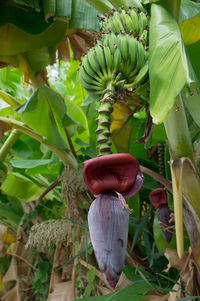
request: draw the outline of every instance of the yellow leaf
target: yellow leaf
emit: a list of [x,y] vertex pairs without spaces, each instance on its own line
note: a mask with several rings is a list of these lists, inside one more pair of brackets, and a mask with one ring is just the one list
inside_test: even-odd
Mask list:
[[110,130],[113,135],[113,132],[119,129],[127,119],[130,115],[131,111],[127,106],[119,104],[114,104],[113,107],[113,111],[111,115],[111,125]]
[[131,111],[126,105],[116,104],[114,105],[113,106],[113,111],[111,115],[111,123],[110,130],[112,135],[112,139],[116,147],[119,152],[127,152],[127,150],[131,133],[132,128],[128,125],[126,123],[131,114]]
[[197,15],[179,23],[179,27],[185,44],[188,45],[195,43],[199,40],[200,40],[200,14]]
[[4,287],[4,285],[2,279],[2,274],[0,274],[0,291],[2,291]]
[[16,244],[17,243],[11,243],[9,247],[6,252],[7,255],[8,253],[8,255],[13,253],[14,248]]
[[13,235],[6,231],[6,233],[5,231],[2,237],[2,241],[6,244],[10,244],[17,241],[16,240],[16,239]]
[[181,258],[183,254],[184,250],[183,235],[183,219],[182,200],[182,176],[181,171],[182,166],[180,160],[176,161],[177,160],[173,161],[173,162],[171,166],[172,182],[173,191],[174,207],[174,211],[175,223],[176,233],[177,251],[179,258]]

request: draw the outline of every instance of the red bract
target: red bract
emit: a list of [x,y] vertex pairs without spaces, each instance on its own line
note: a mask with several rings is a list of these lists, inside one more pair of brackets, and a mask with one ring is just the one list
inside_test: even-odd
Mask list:
[[114,190],[122,194],[126,198],[131,196],[138,192],[143,184],[143,176],[141,171],[137,160],[129,154],[125,153],[118,154],[112,154],[98,157],[85,161],[84,164],[83,176],[86,184],[89,189],[94,195],[98,195],[106,191]]
[[126,208],[125,209],[121,200],[116,193],[109,192],[107,193],[103,193],[97,196],[97,198],[93,201],[88,214],[88,222],[90,234],[91,239],[99,267],[109,283],[111,287],[115,287],[117,283],[122,272],[123,267],[125,258],[127,243],[128,234],[129,214]]
[[162,205],[166,205],[168,204],[167,199],[166,193],[164,189],[163,188],[160,188],[156,189],[151,192],[150,191],[149,198],[152,204],[156,209],[161,207]]
[[160,188],[153,191],[149,194],[149,198],[152,204],[157,210],[158,207],[158,223],[161,229],[164,239],[169,243],[171,240],[173,232],[174,223],[175,222],[171,221],[171,214],[172,212],[168,206],[167,196],[165,190],[162,188]]

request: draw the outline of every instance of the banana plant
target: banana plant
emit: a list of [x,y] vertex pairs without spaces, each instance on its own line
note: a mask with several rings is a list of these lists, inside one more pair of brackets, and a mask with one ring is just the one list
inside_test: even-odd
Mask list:
[[[139,46],[134,43],[134,36],[140,24],[144,24],[137,34],[139,41],[143,40],[144,45],[148,43],[148,37],[146,32],[148,21],[143,18],[144,13],[139,11],[139,15],[134,14],[135,10],[127,6],[127,1],[111,2],[117,10],[114,9],[106,14],[106,20],[101,18],[103,34],[95,47],[89,51],[83,60],[80,72],[80,79],[88,94],[100,102],[97,123],[97,143],[100,150],[100,155],[111,152],[109,136],[110,121],[108,117],[112,111],[112,104],[116,99],[122,101],[127,97],[126,91],[122,97],[117,91],[120,85],[125,89],[133,88],[135,92],[142,91],[140,97],[145,101],[145,87],[148,91],[148,79],[146,75],[149,71],[150,83],[150,95],[149,99],[150,113],[155,124],[164,123],[170,151],[170,160],[174,205],[176,236],[178,257],[182,257],[184,252],[183,241],[183,222],[188,232],[195,261],[199,269],[199,240],[193,239],[199,231],[199,217],[200,213],[199,194],[200,182],[194,159],[194,152],[184,105],[186,106],[192,116],[197,120],[194,107],[199,111],[198,96],[189,105],[189,99],[192,99],[193,89],[197,90],[198,81],[185,45],[198,41],[197,34],[193,34],[190,38],[186,33],[186,25],[191,24],[198,19],[199,4],[188,1],[168,1],[157,1],[151,4],[151,11],[149,35],[149,51],[147,57],[148,63],[143,62],[139,65],[141,69],[137,78],[137,71],[135,71],[134,50],[137,49],[139,62],[142,51]],[[184,16],[188,4],[192,4],[189,13],[189,21]],[[190,219],[185,218],[189,213]],[[130,97],[135,97],[134,92]],[[124,10],[118,7],[123,6]],[[138,83],[142,87],[137,87]],[[186,93],[184,88],[188,89]]]

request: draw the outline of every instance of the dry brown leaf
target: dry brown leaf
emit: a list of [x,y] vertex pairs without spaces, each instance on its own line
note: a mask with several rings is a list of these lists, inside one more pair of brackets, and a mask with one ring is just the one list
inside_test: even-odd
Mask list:
[[168,267],[166,271],[170,271],[168,270],[172,267],[179,269],[181,269],[183,266],[183,264],[188,256],[188,254],[186,251],[183,255],[181,259],[179,257],[176,250],[172,249],[166,248],[165,252],[165,256],[169,261]]
[[14,280],[18,281],[17,265],[16,261],[17,260],[13,257],[11,261],[11,263],[8,270],[4,276],[3,278],[3,282],[13,281]]
[[1,300],[4,301],[21,301],[20,294],[20,289],[18,281],[15,287],[14,287],[1,297]]
[[9,64],[5,62],[1,61],[0,62],[0,68],[3,68],[9,66]]
[[172,290],[174,290],[169,293],[168,300],[166,301],[175,301],[179,298],[181,298],[185,297],[185,296],[182,291],[181,289],[181,285],[179,284],[175,284]]
[[84,39],[78,35],[76,34],[73,35],[69,37],[71,47],[74,55],[74,59],[80,60],[82,55],[86,53],[88,48],[88,47]]
[[59,43],[58,48],[58,58],[59,60],[68,61],[70,60],[70,54],[68,40],[66,37],[64,40]]
[[55,284],[54,289],[49,295],[48,300],[49,301],[72,301],[72,281],[66,281],[68,282],[63,282]]
[[171,291],[169,300],[171,301],[176,300],[175,296],[181,297],[185,297],[189,295],[195,296],[199,296],[200,294],[198,279],[199,277],[199,273],[197,269],[192,255],[192,251],[190,247],[189,252],[184,252],[184,253],[181,259],[179,258],[177,253],[175,250],[167,249],[166,248],[165,255],[169,261],[168,269],[169,268],[171,267],[180,269],[180,278],[179,282],[183,281],[185,285],[185,289],[186,294],[184,296],[179,284],[177,287],[177,285],[172,288],[178,292],[172,292]]
[[95,41],[96,37],[96,34],[90,33],[92,32],[82,30],[78,30],[76,34],[83,38],[88,46],[90,47],[94,46]]

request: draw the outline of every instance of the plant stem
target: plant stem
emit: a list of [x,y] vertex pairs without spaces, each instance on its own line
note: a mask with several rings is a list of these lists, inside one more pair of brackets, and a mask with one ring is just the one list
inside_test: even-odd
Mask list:
[[12,147],[16,141],[19,137],[20,136],[20,132],[19,131],[15,129],[16,130],[13,130],[3,145],[0,150],[0,156],[2,160],[4,160]]
[[193,162],[193,152],[191,139],[188,127],[187,121],[183,104],[180,93],[178,97],[177,96],[177,101],[175,106],[173,106],[164,123],[167,136],[169,142],[171,157],[173,159],[180,157],[189,157]]
[[111,104],[112,98],[112,94],[111,90],[107,89],[109,91],[104,94],[104,98],[100,101],[100,106],[98,110],[98,118],[96,119],[98,126],[96,131],[95,132],[97,136],[97,147],[99,150],[99,155],[104,155],[111,154],[111,147],[112,143],[110,139],[111,134],[110,131],[110,115],[112,111],[112,102]]

